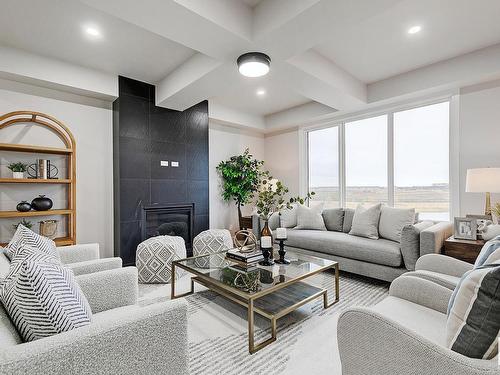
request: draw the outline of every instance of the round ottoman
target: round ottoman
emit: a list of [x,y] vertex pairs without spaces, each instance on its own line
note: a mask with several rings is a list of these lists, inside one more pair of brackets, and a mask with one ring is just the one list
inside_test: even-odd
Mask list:
[[[202,232],[194,238],[193,245],[193,256],[197,256],[217,253],[226,250],[233,248],[233,241],[230,232],[225,229],[210,229]],[[210,257],[210,259],[204,258],[194,259],[196,267],[203,268],[215,268],[225,266],[226,263],[225,258],[225,253],[221,253],[216,256]]]
[[[186,258],[186,251],[184,238],[176,236],[157,236],[147,239],[138,245],[136,253],[136,266],[138,269],[138,278],[140,283],[150,284],[155,283],[170,283],[171,279],[171,263],[175,260]],[[176,269],[176,279],[180,277],[182,270]]]

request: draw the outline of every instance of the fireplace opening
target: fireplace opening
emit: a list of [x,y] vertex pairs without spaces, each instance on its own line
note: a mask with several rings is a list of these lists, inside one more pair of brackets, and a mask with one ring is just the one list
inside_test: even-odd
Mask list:
[[142,215],[141,230],[142,240],[152,237],[163,235],[178,236],[184,239],[186,246],[187,256],[192,256],[193,225],[194,211],[194,204],[159,204],[143,207]]

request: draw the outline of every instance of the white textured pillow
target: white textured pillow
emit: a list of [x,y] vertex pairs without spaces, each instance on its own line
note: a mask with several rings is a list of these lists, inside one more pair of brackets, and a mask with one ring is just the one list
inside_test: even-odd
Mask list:
[[402,230],[405,225],[409,225],[414,224],[415,218],[415,208],[409,209],[397,208],[382,206],[381,211],[379,225],[379,229],[378,227],[380,237],[394,241],[401,242],[401,236]]
[[366,208],[362,205],[358,205],[354,213],[351,229],[349,234],[357,236],[364,237],[372,239],[379,239],[378,227],[380,216],[381,208],[381,204],[377,204],[371,207]]
[[59,258],[55,243],[50,239],[46,237],[40,235],[20,224],[19,224],[15,233],[13,237],[7,246],[7,250],[6,254],[9,259],[12,260],[14,255],[18,248],[24,245],[34,248],[53,256]]
[[21,263],[18,273],[4,283],[0,292],[0,300],[24,341],[31,341],[35,340],[88,325],[91,321],[92,315],[91,309],[86,299],[75,280],[71,270],[61,265],[40,261],[28,256]]
[[280,227],[287,228],[294,228],[297,224],[297,204],[292,204],[292,208],[290,209],[285,208],[280,211]]
[[294,229],[300,229],[307,230],[305,229],[327,231],[322,214],[323,208],[323,204],[317,204],[313,207],[309,207],[298,204],[297,207],[297,225]]

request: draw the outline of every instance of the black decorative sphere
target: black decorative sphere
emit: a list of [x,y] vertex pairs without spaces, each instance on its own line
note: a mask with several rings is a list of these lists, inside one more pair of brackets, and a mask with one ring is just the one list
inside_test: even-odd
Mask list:
[[41,211],[46,211],[52,208],[53,204],[52,200],[44,195],[40,195],[40,196],[32,200],[31,205],[31,206],[34,210]]
[[17,211],[22,212],[26,212],[30,211],[32,207],[31,204],[26,201],[21,201],[23,202],[18,203],[16,207]]

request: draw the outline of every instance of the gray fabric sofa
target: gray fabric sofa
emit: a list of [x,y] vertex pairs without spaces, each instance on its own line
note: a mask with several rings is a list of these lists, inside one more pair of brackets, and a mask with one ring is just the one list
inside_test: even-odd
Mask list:
[[[341,230],[297,230],[292,228],[287,230],[288,238],[285,244],[287,250],[315,255],[334,260],[339,262],[341,270],[382,280],[391,281],[406,272],[414,270],[418,258],[426,254],[440,252],[445,240],[452,234],[452,225],[446,222],[434,223],[430,221],[425,221],[405,226],[402,233],[401,242],[397,242],[382,238],[375,240],[348,234],[352,223],[353,210],[346,208],[341,216],[343,222],[336,226]],[[254,231],[258,236],[262,224],[258,216],[254,216],[253,225]],[[270,227],[273,231],[279,224],[277,215],[268,222]],[[328,218],[330,210],[323,210],[323,218]]]
[[[77,281],[90,304],[93,314],[92,323],[87,326],[31,342],[23,343],[10,319],[0,304],[0,374],[29,374],[33,373],[58,375],[75,374],[146,374],[179,375],[188,374],[187,308],[186,302],[182,299],[154,304],[142,307],[137,305],[138,289],[138,276],[136,267],[121,268],[121,258],[98,259],[99,250],[96,244],[58,248],[62,262],[75,271]],[[4,254],[0,254],[0,278],[5,277],[10,262]]]
[[408,375],[430,374],[439,375],[500,375],[497,359],[485,360],[468,358],[447,348],[446,343],[447,306],[453,291],[443,286],[421,278],[406,274],[393,281],[390,288],[389,296],[379,303],[369,308],[361,307],[348,309],[339,315],[337,337],[343,375],[385,375],[389,374]]

